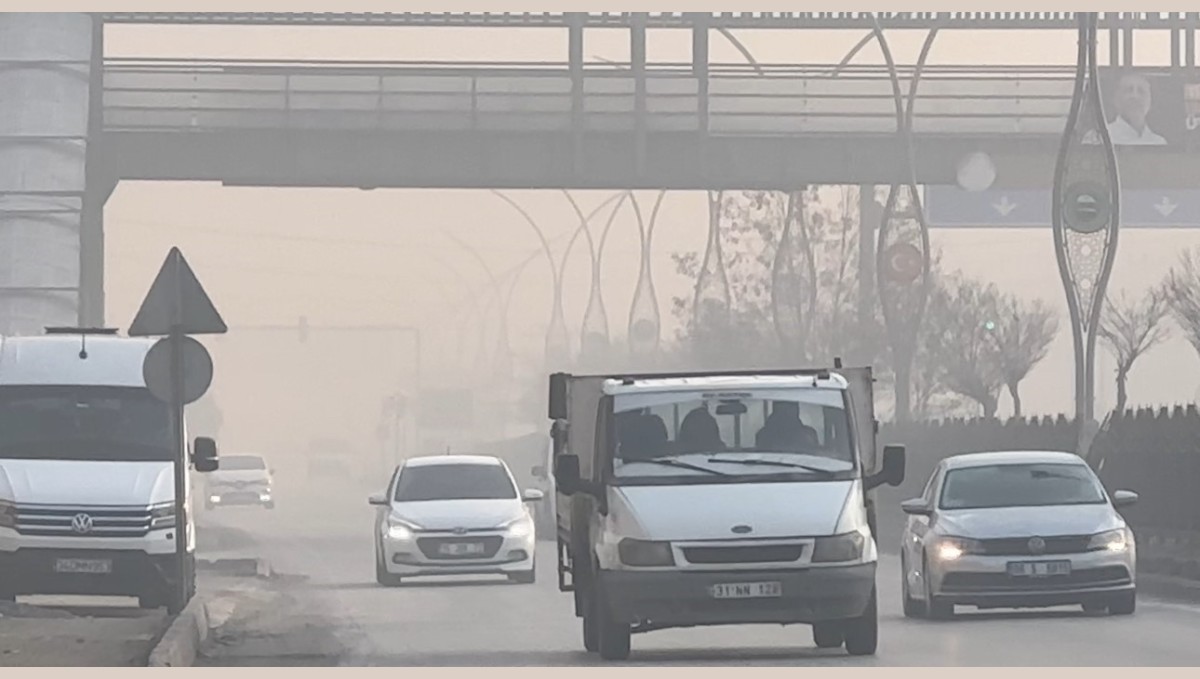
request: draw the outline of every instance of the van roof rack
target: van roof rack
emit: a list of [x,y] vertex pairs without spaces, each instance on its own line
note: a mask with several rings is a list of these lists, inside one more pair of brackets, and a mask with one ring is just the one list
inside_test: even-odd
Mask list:
[[57,327],[46,327],[44,332],[48,335],[115,335],[120,331],[115,328]]

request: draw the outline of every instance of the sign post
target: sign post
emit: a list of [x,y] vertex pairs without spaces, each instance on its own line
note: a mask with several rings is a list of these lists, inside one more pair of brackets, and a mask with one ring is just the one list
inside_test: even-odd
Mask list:
[[[207,391],[213,375],[211,358],[202,345],[189,336],[197,334],[225,334],[227,327],[179,249],[172,247],[129,329],[129,336],[163,336],[147,354],[142,368],[147,387],[154,395],[170,404],[173,436],[179,452],[174,461],[176,580],[167,607],[173,613],[180,612],[194,594],[194,563],[188,552],[190,518],[187,493],[188,445],[184,423],[184,406],[200,398]],[[212,439],[197,439],[196,449],[191,452],[198,471],[205,472],[216,470],[216,447]]]

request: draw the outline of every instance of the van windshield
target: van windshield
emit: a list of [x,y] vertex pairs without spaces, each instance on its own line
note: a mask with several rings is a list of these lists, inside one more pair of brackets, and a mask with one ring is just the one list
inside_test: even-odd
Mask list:
[[172,461],[176,452],[172,442],[169,407],[144,388],[87,386],[2,386],[0,390],[0,458],[38,460],[129,461]]
[[794,477],[800,480],[822,480],[851,477],[857,468],[845,398],[841,391],[822,389],[780,389],[740,393],[667,392],[618,395],[615,400],[613,472],[616,479],[675,477],[718,479],[722,477]]
[[229,456],[221,456],[218,468],[222,471],[244,471],[265,470],[266,466],[264,461],[261,457],[253,456],[246,456],[233,455]]

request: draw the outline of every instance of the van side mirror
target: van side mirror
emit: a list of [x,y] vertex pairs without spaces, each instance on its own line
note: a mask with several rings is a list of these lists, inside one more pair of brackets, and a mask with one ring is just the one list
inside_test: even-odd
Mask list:
[[924,516],[930,516],[933,510],[926,504],[924,500],[920,498],[903,501],[900,506],[902,511],[907,515]]
[[1111,500],[1114,508],[1126,507],[1134,504],[1138,501],[1139,496],[1136,492],[1125,490],[1117,490],[1112,495]]
[[880,472],[866,478],[864,484],[866,490],[870,490],[885,484],[896,487],[902,484],[905,478],[906,458],[906,450],[904,446],[896,445],[884,446],[882,461],[882,468]]
[[565,373],[553,373],[549,379],[548,410],[548,417],[552,420],[563,420],[567,418],[567,395],[568,375]]
[[581,478],[579,459],[576,455],[561,455],[555,459],[555,482],[560,491],[569,496],[579,491]]
[[213,439],[205,437],[199,437],[194,440],[192,454],[192,462],[197,472],[204,473],[209,473],[218,470],[219,466],[217,443]]

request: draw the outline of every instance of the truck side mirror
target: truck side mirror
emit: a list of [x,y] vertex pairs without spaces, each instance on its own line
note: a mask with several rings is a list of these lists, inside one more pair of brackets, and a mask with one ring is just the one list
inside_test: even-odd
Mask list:
[[205,437],[197,437],[194,441],[192,455],[192,462],[196,470],[201,473],[207,473],[215,471],[219,469],[218,450],[215,440]]
[[564,373],[553,373],[549,379],[548,410],[548,417],[552,420],[565,420],[567,417],[567,393],[568,375]]
[[581,478],[579,460],[578,456],[570,455],[561,455],[555,459],[555,482],[560,491],[569,496],[574,494],[579,490]]
[[884,446],[881,472],[864,479],[865,490],[870,490],[885,484],[895,487],[901,485],[905,479],[906,457],[906,450],[904,446],[896,445]]

